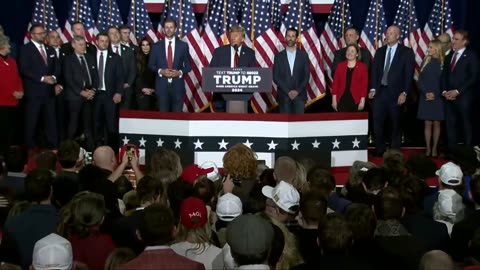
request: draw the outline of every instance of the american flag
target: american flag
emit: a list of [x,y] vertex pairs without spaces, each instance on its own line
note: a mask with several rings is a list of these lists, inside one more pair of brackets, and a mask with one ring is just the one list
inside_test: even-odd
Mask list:
[[413,0],[401,0],[394,21],[394,25],[396,25],[400,28],[401,32],[401,40],[406,47],[411,47],[415,54],[416,68],[416,77],[420,70],[420,66],[427,50],[428,46],[422,38],[422,33],[420,29]]
[[146,37],[153,42],[157,42],[158,39],[149,16],[146,10],[144,0],[132,0],[131,3],[128,19],[127,25],[131,28],[131,33],[130,38],[133,44],[138,45],[138,41]]
[[321,54],[322,56],[320,40],[317,33],[312,16],[311,6],[309,0],[292,0],[289,5],[288,11],[283,21],[281,28],[283,38],[287,29],[292,27],[298,29],[300,34],[299,41],[309,56],[310,64],[310,79],[307,88],[307,94],[308,98],[307,102],[307,106],[324,96],[326,91],[326,85],[323,66],[321,60]]
[[[273,67],[274,55],[281,50],[283,46],[274,29],[272,17],[275,14],[279,15],[279,11],[271,12],[273,10],[282,8],[279,0],[252,1],[251,0],[246,3],[244,10],[250,11],[242,14],[241,24],[245,31],[246,32],[245,43],[246,44],[254,49],[257,63],[260,67]],[[258,113],[265,113],[276,105],[275,97],[276,95],[276,87],[274,86],[271,94],[264,94],[254,93],[251,102],[254,111]]]
[[373,58],[375,51],[383,45],[383,40],[385,36],[385,32],[387,27],[383,5],[382,0],[371,0],[370,6],[367,15],[364,28],[363,28],[360,39],[360,45],[365,48],[368,49]]
[[65,24],[63,32],[69,42],[73,38],[73,34],[71,30],[71,26],[74,22],[78,21],[83,23],[85,30],[85,37],[88,42],[94,42],[96,38],[96,34],[98,34],[98,31],[95,25],[92,17],[92,13],[90,5],[88,4],[88,0],[74,0],[72,6],[70,14]]
[[28,43],[31,37],[29,31],[30,27],[34,24],[38,24],[42,25],[45,29],[47,33],[54,31],[58,32],[63,42],[68,42],[66,38],[63,34],[60,28],[51,0],[37,0],[33,11],[32,18],[31,22],[29,24],[26,35],[24,39],[24,43]]
[[185,81],[186,95],[184,99],[184,104],[183,111],[188,112],[197,112],[206,109],[209,105],[209,97],[202,91],[201,84],[202,76],[201,71],[205,64],[204,55],[202,49],[202,40],[199,32],[197,28],[197,24],[191,0],[170,0],[170,7],[164,6],[169,9],[166,12],[166,18],[171,18],[177,22],[177,33],[178,37],[189,45],[189,50],[191,58],[192,67],[192,71],[185,75]]
[[237,10],[237,4],[236,0],[218,0],[209,2],[208,9],[204,16],[203,25],[204,30],[201,37],[202,39],[202,50],[206,59],[205,67],[211,61],[215,48],[224,45],[229,44],[228,35],[228,30],[233,26],[238,25],[238,19],[236,15]]
[[123,23],[119,9],[117,4],[115,0],[102,0],[100,6],[98,15],[96,23],[96,26],[99,32],[106,32],[110,26],[118,27],[122,25]]
[[332,10],[328,18],[328,20],[320,37],[320,41],[322,45],[323,49],[323,59],[324,67],[328,76],[330,80],[332,80],[331,73],[331,66],[333,62],[334,58],[334,53],[338,50],[343,47],[344,43],[342,36],[347,29],[352,27],[351,16],[350,8],[348,0],[335,0]]
[[450,0],[435,0],[434,6],[427,22],[424,28],[424,32],[428,39],[426,40],[431,40],[445,32],[452,36],[454,30],[453,23],[449,1]]

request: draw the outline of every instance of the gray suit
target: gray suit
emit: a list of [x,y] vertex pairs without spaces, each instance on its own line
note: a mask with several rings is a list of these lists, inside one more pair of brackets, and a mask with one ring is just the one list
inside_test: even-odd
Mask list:
[[[307,98],[307,92],[306,87],[310,77],[309,60],[307,53],[298,49],[296,51],[295,60],[293,68],[293,73],[291,72],[289,64],[286,50],[281,51],[275,55],[273,69],[273,80],[277,86],[277,100],[279,104],[280,113],[304,113],[304,109]],[[293,89],[299,91],[298,96],[292,100],[287,94]]]

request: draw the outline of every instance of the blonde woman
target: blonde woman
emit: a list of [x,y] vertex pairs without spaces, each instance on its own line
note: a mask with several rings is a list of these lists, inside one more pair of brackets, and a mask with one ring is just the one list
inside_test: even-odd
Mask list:
[[[444,121],[445,113],[444,102],[442,98],[441,81],[441,77],[444,58],[441,41],[437,40],[430,41],[428,48],[428,54],[422,63],[419,78],[417,82],[420,91],[419,102],[419,106],[417,118],[425,121],[424,131],[426,146],[426,156],[438,157],[438,152],[437,147],[441,131],[441,121]],[[433,146],[432,143],[432,128],[433,130]]]

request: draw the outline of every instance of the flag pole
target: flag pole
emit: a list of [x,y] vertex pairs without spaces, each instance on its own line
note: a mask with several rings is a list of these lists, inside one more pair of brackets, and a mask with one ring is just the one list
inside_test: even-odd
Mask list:
[[43,26],[47,31],[48,32],[46,20],[47,15],[46,14],[46,0],[43,0]]
[[179,37],[180,39],[184,38],[182,36],[183,31],[182,30],[183,26],[182,11],[182,0],[180,0],[179,3]]
[[412,48],[412,38],[411,40],[410,35],[412,35],[412,25],[413,15],[412,17],[413,9],[412,11],[413,5],[412,0],[410,0],[409,7],[409,23],[408,30],[409,28],[408,39],[408,43],[410,48]]
[[75,21],[80,21],[79,18],[79,10],[80,6],[79,1],[81,0],[76,0],[76,16],[75,14],[76,18]]
[[[229,0],[224,0],[223,2],[224,6],[223,23],[223,28],[225,33],[229,32],[228,31],[227,26],[228,28],[227,21],[227,15],[228,17],[227,8],[228,5],[227,1]],[[226,45],[228,41],[228,37],[229,36],[225,35],[223,37],[223,45]]]
[[254,43],[255,33],[255,26],[254,22],[255,12],[255,0],[252,0],[252,4],[251,9],[252,9],[251,14],[251,28],[250,39],[252,43],[252,48],[255,49]]
[[[137,9],[136,0],[133,0],[132,5],[133,3],[133,28],[132,30],[134,34],[135,39],[137,39],[137,35],[136,25],[137,21],[136,18],[137,14],[135,13],[137,13]],[[138,40],[137,40],[137,44],[138,44]]]
[[112,4],[111,0],[108,1],[109,7],[109,24],[112,25]]
[[379,15],[378,4],[378,0],[376,0],[376,4],[375,8],[376,14],[375,19],[376,21],[375,26],[375,49],[378,49],[379,43],[378,37],[379,33]]
[[441,32],[439,33],[443,34],[444,32],[444,19],[445,13],[444,15],[445,9],[445,0],[442,0],[441,3],[442,4],[441,11],[441,30],[440,28]]
[[300,0],[299,3],[299,34],[297,42],[299,43],[299,47],[301,50],[302,46],[301,38],[302,34],[302,23],[303,25],[302,17],[303,19],[302,12],[302,8],[303,0]]

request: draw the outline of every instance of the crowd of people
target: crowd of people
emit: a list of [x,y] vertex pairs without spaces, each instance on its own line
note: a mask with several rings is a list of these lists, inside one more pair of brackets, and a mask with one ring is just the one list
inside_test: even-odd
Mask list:
[[[390,150],[385,153],[383,163],[378,165],[368,162],[356,161],[351,168],[347,184],[340,189],[330,171],[308,159],[295,160],[287,156],[278,157],[273,168],[257,163],[256,153],[243,144],[233,145],[223,156],[223,169],[210,162],[182,167],[180,157],[170,149],[158,148],[149,156],[144,171],[138,164],[138,156],[123,153],[119,162],[110,146],[102,146],[95,149],[92,164],[85,164],[85,151],[74,141],[63,141],[56,155],[50,151],[39,152],[31,161],[23,148],[10,148],[3,162],[0,184],[0,220],[1,224],[0,269],[153,269],[408,269],[435,270],[480,269],[480,173],[480,162],[470,148],[458,149],[458,159],[438,167],[422,153],[414,154],[406,161],[401,152]],[[438,187],[432,188],[426,184],[426,178],[438,176]],[[130,167],[137,179],[133,182],[122,173]]]

